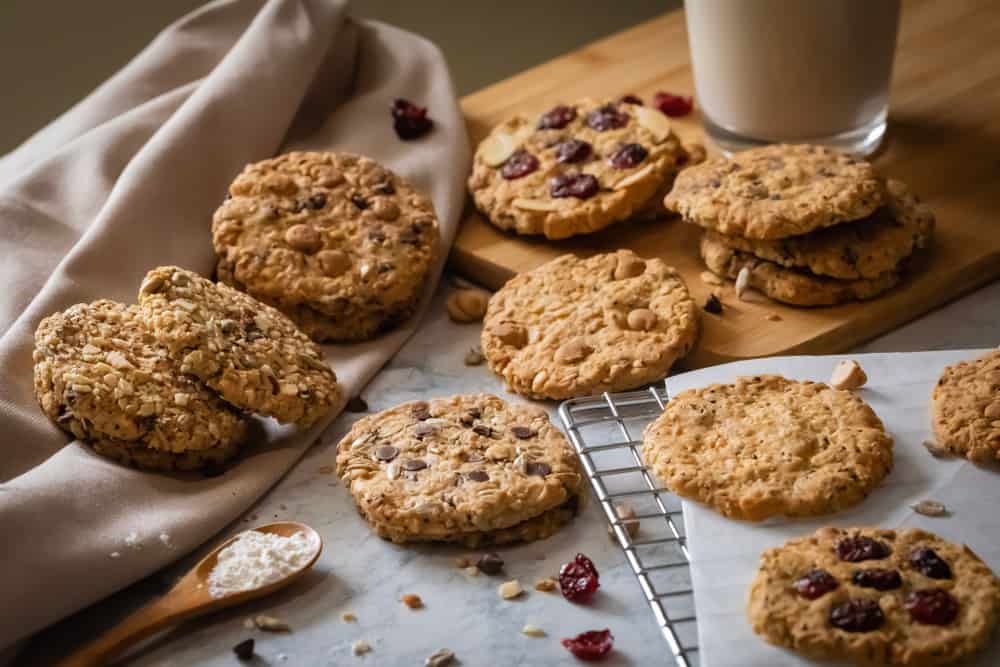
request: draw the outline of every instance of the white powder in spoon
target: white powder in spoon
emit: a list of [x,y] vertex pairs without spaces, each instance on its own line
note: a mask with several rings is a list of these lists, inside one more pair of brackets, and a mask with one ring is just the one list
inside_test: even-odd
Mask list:
[[208,577],[210,595],[215,599],[232,593],[254,589],[273,583],[300,569],[308,563],[315,554],[319,545],[302,531],[286,537],[275,534],[249,530],[239,535],[237,539],[219,552],[217,562]]

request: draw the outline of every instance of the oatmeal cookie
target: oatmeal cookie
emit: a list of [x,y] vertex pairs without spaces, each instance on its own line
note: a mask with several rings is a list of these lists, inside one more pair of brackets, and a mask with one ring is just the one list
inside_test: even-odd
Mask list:
[[759,259],[750,254],[734,250],[704,234],[700,243],[700,254],[711,272],[719,276],[735,280],[744,266],[749,268],[748,286],[756,289],[773,300],[797,306],[824,306],[874,298],[898,285],[902,278],[901,272],[905,265],[870,278],[851,280],[842,280],[813,274],[803,270],[783,267],[776,263]]
[[751,239],[776,239],[805,234],[811,231],[866,217],[883,204],[886,188],[869,163],[820,146],[779,144],[752,149],[736,154],[730,159],[720,158],[686,169],[677,177],[674,187],[664,201],[665,207],[682,215],[685,220],[727,235]]
[[310,315],[306,327],[317,341],[357,341],[370,339],[413,313],[428,272],[438,253],[439,225],[431,201],[401,177],[369,158],[343,153],[294,152],[247,166],[230,186],[229,197],[213,216],[212,235],[221,280],[281,309],[294,318],[301,312]]
[[413,541],[458,541],[473,545],[546,537],[570,516],[583,483],[576,456],[563,435],[552,424],[543,409],[524,404],[508,404],[496,396],[483,394],[410,402],[358,420],[338,445],[337,474],[345,481],[362,514],[378,534],[399,543]]
[[859,503],[890,471],[893,459],[891,439],[877,415],[864,401],[849,391],[835,390],[822,383],[790,380],[777,375],[739,377],[734,384],[718,384],[682,392],[669,401],[662,415],[645,428],[642,457],[668,487],[679,495],[705,503],[729,518],[757,521],[772,516],[812,516],[830,513]]
[[669,119],[654,108],[613,101],[596,102],[585,98],[571,105],[559,105],[540,115],[519,115],[497,126],[477,148],[468,187],[477,206],[495,226],[522,234],[543,234],[552,240],[594,232],[642,210],[665,181],[671,180],[688,156],[670,127]]
[[705,236],[714,243],[790,268],[803,268],[815,274],[845,280],[876,279],[884,273],[896,270],[900,263],[917,249],[927,247],[933,234],[935,219],[930,209],[920,203],[902,182],[890,179],[886,185],[887,203],[867,218],[822,229],[800,236],[774,240],[756,240],[724,235],[712,230],[705,230]]
[[760,569],[750,589],[748,615],[755,631],[770,643],[789,648],[813,659],[849,660],[858,665],[901,665],[917,667],[951,664],[983,647],[997,621],[1000,585],[990,569],[968,546],[951,543],[929,532],[912,529],[842,528],[824,527],[811,536],[795,539],[762,554]]
[[663,378],[677,359],[688,353],[697,339],[699,324],[698,309],[679,274],[660,259],[643,259],[627,249],[583,259],[567,254],[512,279],[490,298],[481,338],[481,348],[492,370],[505,379],[512,391],[534,398],[562,399],[608,391],[624,391]]
[[105,299],[87,304],[78,304],[44,319],[36,329],[34,354],[34,392],[42,411],[62,429],[93,446],[97,452],[106,455],[110,447],[100,443],[114,441],[118,449],[133,452],[132,458],[143,467],[174,470],[182,460],[190,463],[190,467],[200,467],[201,462],[224,451],[228,459],[242,441],[246,428],[245,418],[199,382],[183,374],[167,349],[154,340],[138,308]]
[[138,293],[144,323],[180,362],[182,371],[198,377],[230,403],[238,407],[274,417],[283,422],[293,422],[305,429],[330,411],[341,400],[341,391],[333,371],[323,359],[317,346],[283,314],[247,295],[222,284],[214,283],[188,270],[170,266],[156,268],[148,273]]
[[932,399],[932,424],[938,444],[956,454],[981,463],[1000,461],[1000,350],[994,350],[975,360],[958,363],[945,368],[933,392]]

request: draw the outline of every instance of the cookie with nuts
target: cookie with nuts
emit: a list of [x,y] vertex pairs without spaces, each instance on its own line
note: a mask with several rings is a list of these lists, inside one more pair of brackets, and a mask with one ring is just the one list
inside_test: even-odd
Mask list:
[[460,542],[470,546],[546,538],[574,514],[582,480],[575,454],[560,431],[553,426],[544,410],[527,404],[510,404],[493,395],[478,394],[406,403],[358,421],[338,445],[337,473],[349,488],[361,513],[379,535],[398,543],[417,541]]
[[168,266],[154,269],[147,274],[139,290],[139,301],[144,325],[179,362],[181,370],[198,378],[235,406],[305,428],[319,420],[341,401],[342,393],[333,371],[323,359],[317,346],[283,314],[245,294],[222,284],[214,283],[189,270]]
[[809,232],[871,215],[885,201],[885,185],[868,162],[820,146],[778,144],[748,150],[727,158],[714,159],[681,171],[664,203],[666,208],[679,214],[687,221],[727,235],[749,239],[777,239],[805,234]]
[[371,159],[347,153],[294,152],[248,165],[230,186],[229,195],[213,216],[212,235],[220,280],[284,311],[316,340],[341,342],[367,340],[407,319],[415,310],[424,281],[438,253],[439,224],[431,202],[405,179]]
[[914,529],[840,528],[827,527],[762,553],[760,567],[750,589],[747,614],[755,632],[770,643],[791,649],[815,660],[845,660],[858,665],[902,665],[917,667],[951,664],[981,649],[987,642],[1000,614],[1000,584],[991,570],[968,546],[952,543],[926,531]]
[[60,428],[93,447],[97,453],[142,468],[167,471],[196,469],[228,460],[237,453],[246,431],[246,419],[197,380],[183,374],[167,348],[154,341],[139,308],[103,299],[89,304],[78,304],[42,320],[35,333],[34,366],[34,392],[41,409]]
[[468,186],[476,205],[497,228],[555,239],[591,233],[643,210],[662,185],[671,180],[688,157],[676,135],[672,132],[669,119],[655,108],[618,101],[583,99],[572,104],[558,105],[541,114],[520,114],[498,125],[477,147]]
[[535,269],[514,277],[490,299],[481,336],[481,348],[492,370],[503,378],[514,392],[534,398],[562,399],[608,391],[622,391],[664,378],[676,360],[688,353],[696,342],[699,328],[699,311],[679,273],[659,259],[644,259],[627,249],[581,259],[573,255],[563,255]]
[[773,516],[812,516],[831,513],[861,502],[892,469],[893,443],[875,412],[857,395],[814,382],[790,380],[777,375],[739,377],[736,382],[685,391],[672,398],[661,415],[646,428],[643,439],[643,458],[667,487],[679,495],[705,503],[730,518],[758,521]]
[[946,367],[933,391],[931,408],[933,429],[938,445],[956,454],[981,463],[1000,462],[1000,350],[994,350],[974,360],[961,362]]

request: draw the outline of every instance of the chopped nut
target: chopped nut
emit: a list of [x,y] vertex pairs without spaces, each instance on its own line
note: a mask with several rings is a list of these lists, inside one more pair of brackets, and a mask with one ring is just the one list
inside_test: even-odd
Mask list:
[[505,344],[520,349],[527,343],[528,337],[527,331],[521,326],[510,322],[502,322],[492,327],[492,333]]
[[371,651],[371,646],[364,640],[358,640],[352,643],[352,650],[353,654],[357,656],[362,655]]
[[852,390],[862,387],[867,381],[867,376],[864,371],[856,361],[852,360],[843,360],[837,364],[831,376],[830,385],[834,388],[840,390]]
[[933,500],[923,500],[911,506],[912,509],[919,514],[932,517],[941,517],[947,515],[947,510],[944,504]]
[[423,607],[423,603],[421,598],[417,595],[413,594],[404,594],[401,598],[401,600],[408,608],[413,609],[418,609]]
[[945,458],[951,455],[950,451],[931,440],[925,440],[922,444],[928,452],[932,454],[936,458]]
[[743,295],[748,287],[751,272],[750,267],[745,266],[740,269],[735,282],[735,291],[738,299],[743,300]]
[[524,592],[518,580],[515,579],[505,582],[498,587],[498,593],[501,598],[508,600],[518,597]]
[[657,319],[656,314],[650,310],[645,308],[638,308],[629,312],[627,316],[627,323],[630,329],[637,331],[649,331],[655,326]]
[[270,632],[286,632],[292,630],[289,624],[283,620],[273,617],[265,615],[258,615],[253,619],[258,629]]
[[345,622],[355,622],[357,619],[354,613],[346,612],[341,615],[342,620]]
[[701,281],[706,284],[714,286],[720,286],[724,284],[724,281],[720,277],[713,273],[709,271],[702,271],[699,275]]
[[440,649],[426,659],[425,660],[425,667],[443,667],[452,664],[455,656],[451,650],[447,649]]
[[[615,508],[622,524],[630,538],[634,538],[638,535],[640,527],[640,523],[636,516],[635,509],[628,503],[616,504]],[[608,529],[609,537],[616,540],[616,534],[613,526],[609,524]]]
[[554,578],[548,577],[536,581],[534,585],[535,590],[543,592],[550,592],[555,590],[557,586],[557,582]]
[[478,346],[469,349],[465,354],[464,359],[465,366],[479,366],[484,360],[484,356],[480,348]]
[[485,291],[476,289],[464,289],[453,292],[449,297],[446,304],[447,312],[451,320],[460,323],[468,323],[481,320],[485,314],[489,299],[489,295]]
[[525,624],[522,629],[522,634],[533,637],[545,637],[546,635],[545,631],[539,627],[531,624]]

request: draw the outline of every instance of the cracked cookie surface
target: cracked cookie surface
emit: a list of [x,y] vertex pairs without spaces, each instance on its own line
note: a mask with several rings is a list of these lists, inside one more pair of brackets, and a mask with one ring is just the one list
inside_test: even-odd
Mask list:
[[772,516],[812,516],[830,513],[859,503],[888,474],[892,466],[892,440],[877,415],[862,399],[847,391],[836,390],[822,383],[790,380],[780,376],[739,377],[734,384],[717,384],[681,392],[668,403],[662,415],[647,427],[643,439],[643,458],[665,484],[677,494],[708,504],[726,517],[757,521]]
[[[751,586],[747,613],[755,632],[772,644],[787,647],[814,659],[849,660],[858,665],[902,665],[920,667],[950,664],[983,647],[997,621],[1000,586],[988,566],[968,546],[951,543],[929,532],[915,529],[840,528],[826,527],[809,536],[795,539],[763,553],[758,573]],[[910,609],[921,596],[934,602],[921,609]]]
[[626,249],[582,259],[567,254],[509,280],[489,301],[481,337],[481,348],[492,370],[505,379],[513,391],[534,398],[562,399],[608,391],[622,391],[664,378],[675,361],[691,351],[699,331],[699,311],[679,274],[660,259],[644,259]]
[[406,180],[369,158],[346,153],[295,152],[248,165],[230,186],[229,197],[213,215],[212,233],[220,280],[281,309],[295,319],[300,312],[310,315],[303,327],[316,341],[348,341],[368,340],[412,314],[440,242],[439,225],[432,203]]
[[961,362],[946,367],[933,392],[932,399],[932,423],[935,436],[939,444],[954,453],[980,463],[1000,462],[1000,350],[994,350],[974,360]]
[[479,394],[410,402],[358,420],[338,445],[337,473],[348,487],[360,511],[378,534],[395,542],[424,541],[458,541],[473,545],[546,537],[572,515],[582,481],[575,452],[542,409],[527,404],[510,404],[493,395]]
[[305,429],[330,411],[341,398],[341,391],[333,371],[323,359],[317,346],[283,314],[248,295],[222,284],[213,283],[191,271],[170,266],[155,268],[147,274],[138,293],[144,323],[165,347],[180,360],[181,370],[199,378],[231,404],[244,409],[274,417],[283,422],[293,422]]

